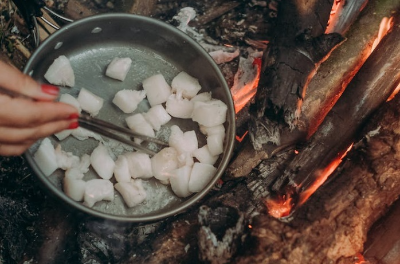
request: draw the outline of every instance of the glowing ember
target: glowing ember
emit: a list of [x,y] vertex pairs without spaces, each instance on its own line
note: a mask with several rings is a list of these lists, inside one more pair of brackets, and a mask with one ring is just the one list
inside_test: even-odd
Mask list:
[[248,133],[248,131],[246,131],[241,137],[237,135],[236,135],[235,139],[236,137],[236,139],[239,143],[242,142],[245,137]]
[[[290,215],[295,206],[299,206],[303,204],[328,178],[331,175],[341,162],[342,160],[351,149],[354,145],[352,143],[345,152],[341,156],[334,160],[324,169],[318,172],[317,173],[316,181],[309,187],[304,191],[299,194],[298,202],[296,203],[293,202],[293,193],[290,191],[285,194],[286,195],[281,196],[276,199],[268,198],[265,203],[268,209],[270,215],[276,218],[281,218]],[[298,186],[297,190],[298,189],[302,186]]]
[[365,264],[370,263],[366,261],[361,253],[357,253],[355,257],[356,259],[356,260],[355,264]]
[[270,198],[266,199],[265,203],[268,209],[269,214],[275,218],[279,218],[284,217],[290,215],[291,211],[292,211],[293,205],[292,200],[293,202],[292,195],[290,194],[285,194],[287,195],[280,196],[276,199],[274,199]]
[[393,26],[393,17],[390,18],[384,17],[381,22],[380,25],[378,35],[373,44],[372,47],[371,54],[372,52],[383,38],[389,31]]
[[260,74],[261,68],[261,58],[252,58],[246,59],[240,57],[239,68],[234,78],[234,84],[231,89],[231,93],[234,101],[235,107],[235,112],[237,113],[253,98],[256,93]]
[[337,20],[339,19],[339,14],[341,9],[342,9],[345,2],[346,1],[339,0],[335,0],[333,4],[332,8],[328,22],[327,29],[326,27],[325,33],[332,33]]
[[298,205],[300,206],[300,205],[304,204],[305,200],[306,202],[310,196],[323,184],[339,165],[340,164],[342,160],[351,149],[353,145],[354,144],[351,144],[343,155],[332,161],[326,168],[321,171],[316,172],[317,175],[316,180],[313,184],[300,194]]

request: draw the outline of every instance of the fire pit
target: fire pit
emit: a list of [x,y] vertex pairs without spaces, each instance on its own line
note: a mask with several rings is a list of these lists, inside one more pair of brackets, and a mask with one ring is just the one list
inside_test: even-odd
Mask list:
[[[35,181],[21,158],[2,159],[2,213],[14,222],[13,226],[4,224],[1,230],[5,235],[2,257],[11,263],[20,261],[24,252],[24,260],[42,263],[103,263],[161,263],[364,263],[398,263],[399,256],[395,250],[399,238],[392,223],[400,207],[395,203],[400,193],[398,159],[399,112],[400,98],[396,97],[388,103],[383,103],[399,83],[399,3],[392,1],[349,1],[342,7],[343,1],[326,2],[312,1],[204,1],[201,5],[192,1],[133,1],[126,6],[119,6],[113,1],[70,1],[61,6],[59,1],[55,1],[53,8],[62,8],[66,15],[74,19],[100,12],[122,10],[152,16],[173,24],[198,41],[214,58],[224,61],[219,66],[227,80],[235,100],[237,115],[237,145],[235,155],[221,182],[201,202],[201,206],[166,220],[145,225],[124,225],[87,218],[59,208],[58,204],[31,187]],[[15,46],[14,59],[31,49],[25,42],[26,49]],[[183,7],[192,7],[197,13],[196,18],[190,17]],[[382,237],[381,225],[391,229],[390,236]],[[334,20],[350,10],[344,23]],[[24,39],[16,37],[15,42],[23,44]],[[378,35],[387,36],[378,44]],[[312,48],[322,44],[322,48],[316,52]],[[277,212],[276,217],[271,216],[272,208]],[[279,92],[271,87],[284,87]],[[20,26],[21,34],[28,33]],[[21,68],[23,61],[15,64]]]

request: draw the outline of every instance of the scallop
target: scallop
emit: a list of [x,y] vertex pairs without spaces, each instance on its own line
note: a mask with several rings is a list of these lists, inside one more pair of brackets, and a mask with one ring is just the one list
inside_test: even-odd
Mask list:
[[80,162],[80,158],[77,156],[73,155],[73,153],[64,151],[61,149],[61,145],[58,144],[56,148],[55,147],[55,152],[57,163],[58,168],[62,168],[60,169],[65,170],[72,168],[73,167],[77,167]]
[[193,156],[199,161],[202,163],[213,165],[215,164],[219,157],[219,155],[213,155],[210,151],[208,145],[204,145],[204,146],[198,149],[193,152]]
[[139,103],[146,97],[146,92],[143,90],[138,91],[136,90],[121,90],[115,94],[114,98],[112,102],[118,107],[125,113],[130,113],[134,112],[137,108]]
[[152,170],[155,178],[156,178],[161,181],[160,182],[164,184],[168,184],[169,183],[170,171],[171,171],[178,168],[178,161],[177,159],[178,153],[175,149],[171,147],[168,147],[163,149],[152,157],[151,160]]
[[177,160],[178,158],[178,167],[187,166],[193,166],[194,162],[193,156],[192,153],[186,152],[178,155]]
[[223,153],[223,144],[225,136],[225,134],[221,135],[222,134],[213,134],[207,137],[207,142],[208,148],[211,154],[214,155],[218,155],[222,153]]
[[201,85],[200,85],[198,80],[187,73],[183,71],[176,75],[172,81],[171,85],[172,89],[172,91],[182,97],[190,99],[194,97],[201,89]]
[[204,102],[209,101],[212,99],[212,93],[210,92],[204,92],[199,94],[198,94],[192,98],[191,99],[192,102],[200,101]]
[[80,160],[79,164],[75,164],[71,167],[66,170],[65,173],[65,177],[67,177],[75,179],[83,179],[84,175],[84,173],[88,172],[90,164],[90,157],[88,154],[84,154],[80,159]]
[[62,94],[60,97],[59,101],[65,103],[66,103],[73,106],[77,109],[80,114],[81,110],[81,107],[79,102],[76,98],[69,94]]
[[143,81],[143,88],[146,92],[147,96],[147,98],[151,106],[154,106],[160,104],[165,103],[170,95],[171,95],[171,87],[166,81],[163,75],[161,74],[157,74],[148,78]]
[[64,177],[63,182],[63,190],[66,195],[75,201],[79,202],[83,200],[85,192],[86,183],[84,180],[71,177]]
[[192,169],[189,182],[189,191],[195,193],[193,192],[198,192],[205,188],[206,186],[211,180],[215,175],[217,170],[215,167],[209,164],[199,163],[200,162],[195,162]]
[[179,153],[183,153],[187,152],[191,153],[198,148],[198,143],[197,136],[194,130],[183,132],[177,125],[173,125],[172,127],[171,125],[171,133],[169,139],[169,144],[170,146],[175,148]]
[[194,103],[187,99],[177,96],[179,95],[171,94],[166,102],[166,111],[172,116],[177,118],[188,119],[192,117],[192,115],[194,107]]
[[91,207],[97,202],[104,200],[109,201],[113,201],[114,197],[114,189],[113,185],[110,180],[102,179],[94,179],[87,181],[85,185],[84,198],[84,204],[89,207]]
[[107,149],[101,142],[93,151],[90,157],[90,161],[92,166],[99,176],[104,179],[109,180],[113,175],[115,164],[114,160],[111,157]]
[[219,100],[213,99],[214,100],[204,102],[198,101],[194,102],[194,106],[192,116],[193,121],[197,122],[201,125],[205,126],[210,127],[216,126],[222,124],[226,121],[227,105],[223,102]]
[[62,55],[55,59],[54,61],[50,66],[43,77],[50,83],[56,85],[66,86],[73,87],[75,84],[75,77],[73,69],[69,60],[66,56]]
[[219,134],[224,135],[225,133],[225,128],[221,123],[220,125],[214,126],[209,127],[201,125],[199,126],[200,132],[204,134],[205,135]]
[[170,121],[171,117],[167,112],[162,105],[154,105],[156,106],[151,107],[148,112],[143,114],[144,117],[153,128],[154,130],[158,131],[160,130],[162,125],[164,125]]
[[115,162],[114,173],[115,178],[117,181],[118,182],[129,182],[131,179],[131,175],[130,175],[128,162],[125,156],[121,155],[120,155]]
[[71,135],[75,137],[76,139],[81,140],[81,141],[86,140],[89,138],[93,138],[99,141],[103,140],[102,139],[102,137],[98,134],[86,129],[82,127],[78,127],[78,128],[72,130]]
[[142,181],[139,179],[135,180],[131,180],[130,182],[120,182],[116,184],[114,186],[116,190],[120,193],[128,207],[131,208],[141,203],[145,200],[147,195],[145,190],[142,185]]
[[129,58],[121,58],[115,57],[110,63],[107,67],[105,74],[105,75],[109,77],[117,80],[124,81],[131,66],[132,62],[133,61]]
[[185,166],[171,171],[170,181],[173,192],[179,197],[187,197],[193,193],[189,191],[189,181],[192,168],[191,166]]
[[138,113],[133,115],[126,118],[126,122],[129,128],[133,131],[139,134],[151,137],[155,137],[155,133],[152,126],[150,125],[144,117],[142,113]]
[[82,109],[89,113],[90,115],[95,116],[98,114],[104,103],[104,99],[99,96],[95,95],[95,94],[84,88],[81,88],[77,99]]
[[147,179],[153,177],[153,173],[152,169],[151,160],[148,154],[143,153],[139,152],[128,152],[130,153],[125,153],[124,155],[127,160],[128,168],[129,168],[130,176],[133,178],[142,178]]
[[57,157],[56,156],[54,147],[51,142],[49,138],[44,138],[40,144],[39,148],[38,148],[33,157],[33,158],[43,173],[44,175],[49,176],[56,170],[58,169]]

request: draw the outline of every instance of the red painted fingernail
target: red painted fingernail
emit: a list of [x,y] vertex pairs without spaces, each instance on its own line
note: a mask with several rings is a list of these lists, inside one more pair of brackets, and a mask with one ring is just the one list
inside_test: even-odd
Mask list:
[[69,120],[78,119],[79,117],[79,113],[75,113],[71,114],[68,118]]
[[79,123],[76,121],[77,122],[73,122],[69,125],[68,129],[75,129],[79,127]]
[[55,86],[47,84],[42,84],[41,87],[42,92],[50,95],[58,95],[59,93],[59,88]]

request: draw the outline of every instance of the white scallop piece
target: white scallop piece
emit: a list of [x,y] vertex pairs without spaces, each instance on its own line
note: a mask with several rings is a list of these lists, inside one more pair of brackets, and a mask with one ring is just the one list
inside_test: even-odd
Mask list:
[[114,171],[115,163],[113,159],[111,157],[107,148],[101,143],[99,143],[99,144],[93,151],[90,157],[90,161],[93,168],[100,177],[107,180],[111,179],[113,175]]
[[157,178],[163,184],[169,184],[170,172],[171,171],[178,168],[178,161],[177,159],[178,153],[175,149],[171,147],[168,147],[163,149],[159,152],[154,155],[151,159],[152,170],[155,178]]
[[135,207],[137,205],[141,203],[146,199],[147,195],[146,191],[145,190],[142,185],[142,181],[139,179],[135,180],[131,180],[130,182],[120,182],[114,185],[114,188],[120,193],[124,200],[124,201],[129,208]]
[[41,142],[39,147],[35,153],[33,157],[34,160],[37,164],[45,176],[50,176],[54,171],[58,169],[58,165],[54,147],[51,142],[49,138],[44,138]]
[[104,99],[99,96],[96,95],[88,90],[82,87],[77,98],[78,101],[82,109],[89,113],[90,115],[95,116],[98,114],[104,103]]
[[194,193],[195,192],[200,192],[211,180],[215,175],[217,170],[215,167],[209,164],[205,164],[197,162],[195,162],[192,169],[189,182],[189,191]]
[[107,201],[113,201],[114,197],[114,188],[112,182],[108,180],[104,179],[93,179],[88,181],[87,181],[85,185],[84,200],[84,205],[91,207],[97,202],[104,200]]
[[199,124],[204,126],[211,127],[216,126],[222,124],[226,121],[226,116],[228,108],[226,104],[220,100],[212,99],[214,100],[204,102],[200,101],[194,102],[194,106],[192,114],[192,120],[199,123]]
[[143,84],[143,88],[146,92],[147,96],[147,98],[151,106],[154,106],[160,104],[165,103],[172,92],[171,91],[171,87],[166,81],[163,75],[161,74],[156,74],[144,80],[142,84]]
[[128,90],[124,89],[117,92],[114,97],[112,101],[113,103],[125,113],[130,113],[134,112],[137,108],[139,104],[146,96],[146,92],[143,90]]
[[195,78],[187,73],[183,71],[174,77],[171,84],[172,89],[172,93],[173,92],[185,98],[190,99],[197,95],[197,93],[201,90],[201,86],[199,83],[198,79]]
[[132,63],[132,59],[127,57],[124,58],[114,57],[107,67],[105,74],[105,75],[109,77],[120,81],[124,81],[128,73]]
[[179,197],[180,197],[184,198],[189,196],[193,193],[189,191],[189,181],[192,168],[191,166],[185,166],[171,171],[170,181],[171,187],[174,193]]
[[162,105],[155,105],[148,110],[148,112],[143,114],[145,119],[150,123],[154,130],[158,131],[160,130],[162,125],[164,125],[170,121],[171,117]]
[[61,55],[53,61],[53,62],[49,67],[44,76],[44,77],[50,84],[65,86],[74,87],[75,83],[75,77],[73,69],[69,60],[66,56],[62,55]]
[[194,107],[194,103],[191,101],[185,98],[180,97],[175,94],[171,94],[168,98],[166,102],[166,111],[172,116],[177,118],[188,119],[192,117],[192,115]]

